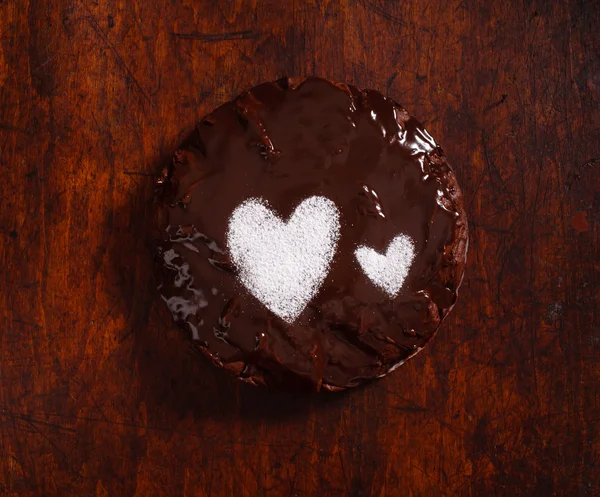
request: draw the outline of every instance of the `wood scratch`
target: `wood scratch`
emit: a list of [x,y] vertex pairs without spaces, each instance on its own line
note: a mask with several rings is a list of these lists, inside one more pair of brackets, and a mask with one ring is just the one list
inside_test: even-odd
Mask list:
[[158,176],[155,174],[142,172],[136,171],[123,171],[123,174],[130,176],[138,176],[153,177]]
[[41,330],[42,326],[36,323],[34,323],[26,321],[16,318],[14,318],[13,321],[14,322],[28,326],[34,327]]
[[21,128],[16,126],[9,125],[4,123],[0,123],[0,130],[2,130],[10,132],[15,132],[25,134],[29,136],[33,136],[33,134],[30,130]]
[[34,424],[36,424],[56,429],[60,431],[64,431],[68,432],[75,433],[75,430],[58,424],[45,421],[38,419],[28,415],[16,412],[7,411],[5,408],[0,413],[7,418],[11,418],[14,420],[19,420],[24,421],[28,424],[33,427]]
[[257,32],[250,30],[243,30],[241,31],[237,31],[213,34],[209,33],[183,33],[173,32],[172,35],[178,38],[185,39],[196,40],[211,43],[235,40],[248,40],[257,38],[258,34]]
[[151,100],[126,63],[116,48],[107,37],[101,28],[97,20],[86,5],[84,3],[84,6],[89,15],[84,17],[85,19],[96,34],[113,53],[114,54],[118,64],[125,72],[139,92],[148,103],[151,103]]
[[406,24],[403,20],[398,17],[393,15],[389,12],[380,6],[376,4],[370,0],[358,0],[359,2],[364,8],[393,23],[404,26]]

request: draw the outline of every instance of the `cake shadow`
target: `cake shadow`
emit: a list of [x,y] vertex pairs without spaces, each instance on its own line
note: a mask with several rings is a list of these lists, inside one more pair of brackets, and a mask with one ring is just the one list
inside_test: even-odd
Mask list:
[[191,418],[195,421],[209,420],[219,423],[229,423],[234,420],[243,420],[277,422],[305,417],[310,411],[347,405],[350,391],[334,392],[308,392],[304,391],[292,393],[250,385],[241,381],[226,371],[215,366],[193,347],[187,336],[172,322],[169,312],[157,296],[147,325],[141,327],[135,338],[134,356],[139,374],[140,399],[146,404],[149,422],[156,416],[155,422],[160,422],[164,428],[172,428],[181,420]]
[[167,309],[158,296],[152,309],[147,325],[141,326],[134,340],[134,358],[139,376],[139,394],[146,407],[149,423],[160,423],[164,429],[173,429],[181,420],[191,418],[195,421],[209,420],[226,424],[238,419],[257,421],[277,422],[305,417],[310,411],[347,405],[350,391],[334,392],[302,392],[290,393],[247,384],[222,369],[215,366],[192,346],[191,342],[173,322]]

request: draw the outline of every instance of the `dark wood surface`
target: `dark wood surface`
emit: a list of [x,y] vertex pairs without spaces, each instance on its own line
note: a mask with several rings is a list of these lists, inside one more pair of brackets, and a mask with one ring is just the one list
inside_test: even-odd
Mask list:
[[[281,1],[0,0],[0,495],[99,496],[287,496],[600,495],[600,179],[600,7],[598,1],[332,0]],[[388,378],[344,394],[301,397],[278,395],[239,384],[194,355],[171,321],[153,287],[143,215],[148,212],[153,176],[198,119],[245,88],[285,75],[314,74],[384,91],[421,119],[446,150],[464,190],[471,229],[469,260],[460,301],[430,346]]]

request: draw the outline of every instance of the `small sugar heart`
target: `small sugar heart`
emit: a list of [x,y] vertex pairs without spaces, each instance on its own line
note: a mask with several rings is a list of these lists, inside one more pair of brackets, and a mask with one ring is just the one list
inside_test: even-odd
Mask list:
[[313,196],[300,203],[286,223],[276,216],[263,199],[250,198],[237,207],[230,217],[227,235],[227,243],[232,260],[238,271],[241,282],[261,303],[286,322],[293,323],[316,294],[323,283],[336,250],[340,227],[338,209],[331,200],[320,196]]
[[355,251],[355,255],[363,271],[374,284],[383,290],[391,297],[396,296],[400,290],[408,273],[414,258],[414,245],[410,237],[403,235],[397,235],[389,245],[385,255],[380,254],[370,247],[362,246],[358,247]]

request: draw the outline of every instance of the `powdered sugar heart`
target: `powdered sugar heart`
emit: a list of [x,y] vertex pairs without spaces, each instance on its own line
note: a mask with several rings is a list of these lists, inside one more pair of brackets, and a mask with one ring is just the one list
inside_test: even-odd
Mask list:
[[230,218],[227,235],[227,243],[232,260],[238,270],[241,282],[261,303],[286,322],[291,323],[299,316],[318,291],[327,274],[336,249],[340,231],[339,212],[334,203],[325,197],[313,196],[301,202],[286,223],[272,212],[264,199],[250,198],[235,209]]
[[355,256],[364,272],[374,284],[382,289],[391,297],[396,296],[400,290],[408,273],[414,258],[414,244],[410,237],[403,235],[397,235],[389,245],[385,255],[380,254],[370,247],[361,246],[355,250]]

